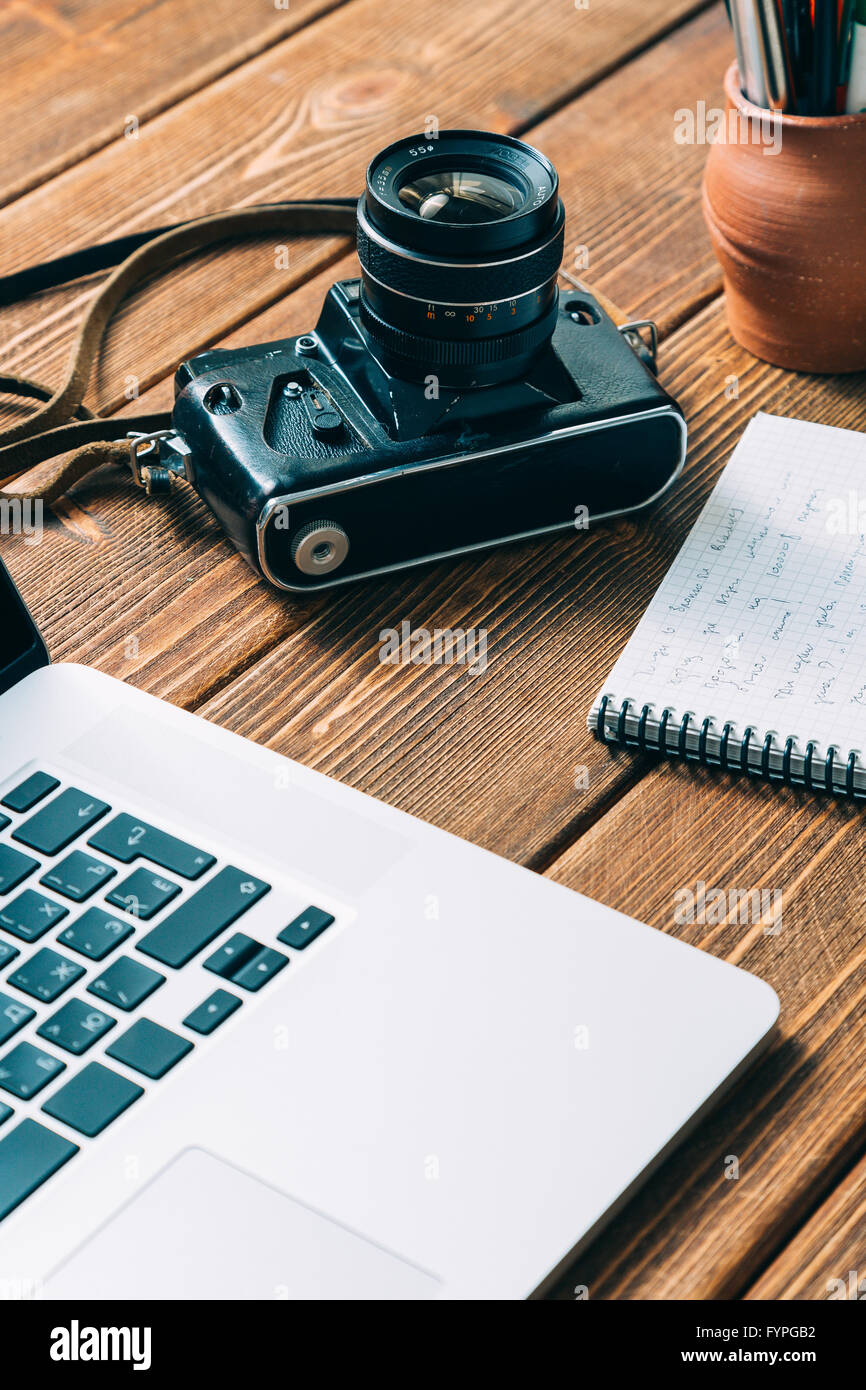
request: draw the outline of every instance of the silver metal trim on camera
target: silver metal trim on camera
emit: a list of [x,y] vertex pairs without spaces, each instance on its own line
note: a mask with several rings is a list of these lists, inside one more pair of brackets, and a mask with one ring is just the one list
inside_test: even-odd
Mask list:
[[463,308],[481,305],[486,306],[512,303],[529,296],[538,294],[540,290],[544,289],[555,279],[555,275],[548,276],[544,281],[528,290],[495,299],[481,299],[477,297],[468,301],[462,301],[454,299],[436,300],[426,296],[413,295],[388,285],[365,269],[364,278],[371,281],[387,293],[421,304],[433,304],[446,308],[450,307]]
[[527,258],[537,256],[563,235],[563,219],[558,219],[551,235],[547,240],[515,254],[502,253],[492,261],[475,262],[464,259],[447,261],[424,252],[404,248],[387,238],[371,224],[363,207],[359,206],[357,220],[366,235],[384,249],[406,260],[431,266],[437,269],[460,269],[464,270],[487,269],[500,269]]
[[[312,499],[320,500],[409,474],[413,476],[420,472],[453,467],[468,459],[474,460],[497,456],[528,447],[534,441],[522,441],[494,449],[458,454],[412,466],[400,466],[296,494],[271,498],[263,508],[256,524],[258,560],[263,576],[276,587],[286,592],[308,593],[433,562],[454,556],[492,548],[501,544],[573,529],[574,523],[571,519],[549,526],[503,535],[471,545],[454,548],[336,578],[314,587],[284,583],[276,577],[267,562],[265,542],[267,528],[271,515],[279,509],[284,516],[294,506]],[[558,440],[617,427],[624,424],[670,415],[677,421],[681,436],[681,449],[676,469],[656,493],[635,506],[599,513],[592,518],[596,522],[642,510],[654,502],[668,490],[682,471],[686,455],[687,429],[685,420],[673,406],[658,406],[649,410],[551,431],[545,439]]]

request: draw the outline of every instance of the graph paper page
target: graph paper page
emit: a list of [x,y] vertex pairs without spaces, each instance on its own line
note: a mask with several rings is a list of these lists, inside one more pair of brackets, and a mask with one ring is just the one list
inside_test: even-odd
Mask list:
[[866,748],[866,434],[764,414],[759,414],[749,425],[700,516],[602,691],[616,708],[627,698],[639,709],[649,703],[654,719],[668,706],[679,720],[688,711],[698,724],[709,715],[719,729],[728,720],[740,734],[750,724],[762,738],[769,733],[843,750]]

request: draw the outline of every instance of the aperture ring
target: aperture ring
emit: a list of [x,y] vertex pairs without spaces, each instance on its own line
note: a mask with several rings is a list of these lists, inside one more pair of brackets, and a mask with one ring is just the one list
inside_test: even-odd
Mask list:
[[486,365],[509,360],[526,354],[549,339],[558,309],[558,296],[555,292],[551,307],[541,317],[523,330],[493,337],[470,340],[427,338],[393,327],[377,315],[368,305],[362,285],[360,301],[360,317],[371,336],[390,352],[425,367]]
[[545,282],[557,273],[562,261],[564,237],[564,223],[537,251],[516,253],[514,257],[479,265],[444,263],[396,253],[369,235],[359,219],[357,230],[357,252],[362,267],[383,284],[407,295],[440,303],[487,303],[522,294]]

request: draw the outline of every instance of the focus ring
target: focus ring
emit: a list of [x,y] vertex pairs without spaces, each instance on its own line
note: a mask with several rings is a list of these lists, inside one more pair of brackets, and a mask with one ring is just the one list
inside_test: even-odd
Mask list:
[[555,292],[551,308],[528,327],[515,333],[471,340],[439,339],[423,337],[392,326],[376,314],[369,306],[362,286],[360,302],[360,317],[371,336],[391,353],[409,359],[426,367],[486,365],[504,361],[527,354],[550,338],[558,307],[558,296]]
[[357,228],[357,251],[362,268],[385,286],[418,299],[459,304],[478,304],[516,297],[543,285],[558,273],[563,254],[564,224],[561,220],[558,230],[536,251],[526,254],[504,255],[500,261],[481,265],[464,265],[424,260],[418,257],[401,255],[369,236],[360,219]]

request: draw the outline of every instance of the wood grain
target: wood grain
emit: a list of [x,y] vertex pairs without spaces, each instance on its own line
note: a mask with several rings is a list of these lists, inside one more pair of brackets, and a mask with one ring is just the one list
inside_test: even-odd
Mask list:
[[707,145],[677,143],[678,112],[723,105],[722,72],[731,41],[723,6],[716,6],[651,47],[641,57],[531,131],[531,138],[552,157],[560,172],[568,220],[568,247],[572,260],[578,247],[580,271],[636,317],[653,317],[665,334],[692,314],[721,290],[721,276],[702,220],[700,186]]
[[10,201],[135,129],[164,111],[340,2],[336,0],[292,0],[291,6],[251,0],[176,0],[77,0],[5,0],[0,7],[0,50],[3,54],[3,84],[0,93],[0,120],[4,149],[0,204]]
[[[671,762],[654,768],[550,869],[555,879],[754,972],[774,986],[782,1002],[778,1041],[720,1109],[673,1157],[562,1282],[563,1297],[579,1281],[597,1298],[726,1298],[743,1292],[801,1217],[824,1198],[866,1141],[862,1078],[866,1064],[866,913],[861,889],[866,861],[861,808]],[[676,893],[699,882],[724,890],[766,888],[781,893],[781,929],[775,935],[759,922],[741,923],[730,914],[719,924],[675,924]],[[739,1162],[739,1177],[726,1176],[732,1157]]]
[[[298,195],[346,193],[359,188],[364,167],[385,141],[435,122],[443,129],[456,122],[495,130],[524,129],[701,6],[693,0],[649,0],[636,18],[628,0],[597,0],[585,11],[565,4],[540,7],[530,16],[520,0],[460,0],[446,7],[424,0],[408,7],[397,0],[354,0],[344,16],[339,9],[301,30],[148,124],[138,139],[111,146],[5,211],[4,226],[12,232],[22,218],[28,229],[28,243],[3,242],[3,269],[92,240],[95,225],[106,235],[220,207],[227,188],[239,203]],[[50,216],[63,201],[64,222]]]
[[863,1301],[866,1297],[866,1159],[861,1159],[748,1290],[744,1296],[750,1300],[834,1300]]
[[[441,123],[515,129],[516,117],[539,112],[598,75],[597,68],[670,20],[668,5],[644,5],[641,29],[626,37],[615,0],[578,12],[561,5],[547,9],[525,43],[526,11],[520,0],[490,0],[486,6],[455,5],[446,15],[429,0],[409,10],[394,0],[353,0],[350,27],[335,12],[150,124],[139,141],[118,143],[0,213],[0,271],[97,239],[235,203],[356,191],[370,156],[398,132],[420,127],[432,110]],[[705,149],[675,144],[673,112],[718,89],[729,43],[719,5],[541,127],[538,137],[559,168],[570,213],[568,260],[580,245],[589,248],[589,274],[625,308],[645,311],[657,290],[663,319],[679,320],[719,279],[700,217],[697,194]],[[215,341],[277,300],[345,248],[328,240],[292,242],[287,270],[273,242],[254,242],[187,266],[136,299],[118,322],[94,383],[93,398],[103,410],[118,406],[132,376],[143,391],[198,347]],[[0,316],[3,368],[49,381],[58,379],[92,285],[17,305]],[[370,52],[387,52],[388,64],[361,61],[351,35],[362,20]],[[621,112],[617,127],[630,159],[616,160],[609,110]],[[215,127],[231,132],[218,160],[209,151]],[[521,64],[513,71],[509,53],[521,44]],[[633,225],[634,240],[621,245],[621,230]],[[496,31],[498,42],[487,52],[485,35]],[[435,29],[437,40],[420,43],[420,35]],[[649,207],[640,180],[653,190]]]

